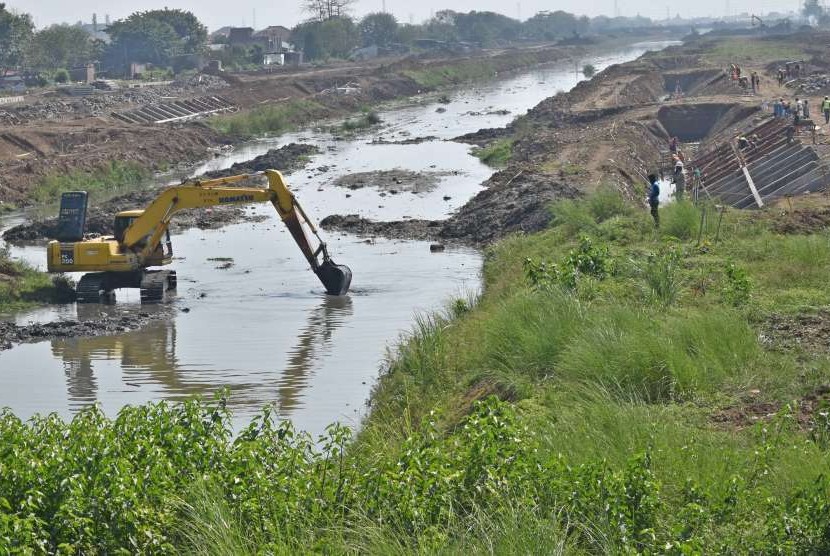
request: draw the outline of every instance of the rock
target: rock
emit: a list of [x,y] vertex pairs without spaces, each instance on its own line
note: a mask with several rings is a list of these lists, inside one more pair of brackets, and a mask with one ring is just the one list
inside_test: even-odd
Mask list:
[[435,243],[430,245],[430,252],[442,252],[445,250],[445,246],[442,244]]

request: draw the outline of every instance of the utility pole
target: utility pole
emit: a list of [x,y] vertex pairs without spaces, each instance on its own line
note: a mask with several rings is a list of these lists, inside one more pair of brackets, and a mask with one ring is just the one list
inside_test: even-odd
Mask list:
[[256,10],[257,9],[253,8],[252,13],[252,26],[254,30],[254,33],[256,30]]

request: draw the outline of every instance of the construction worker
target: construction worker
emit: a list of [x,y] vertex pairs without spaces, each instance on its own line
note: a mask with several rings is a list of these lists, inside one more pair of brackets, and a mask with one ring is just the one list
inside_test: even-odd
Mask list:
[[824,114],[826,124],[830,124],[830,97],[825,96],[823,102],[822,100],[821,109]]
[[683,200],[685,189],[685,181],[684,164],[680,157],[675,157],[674,173],[675,193],[675,199],[679,201]]
[[654,174],[650,174],[648,178],[650,185],[647,201],[649,205],[651,214],[654,220],[655,227],[659,227],[659,216],[658,211],[660,190],[657,176]]

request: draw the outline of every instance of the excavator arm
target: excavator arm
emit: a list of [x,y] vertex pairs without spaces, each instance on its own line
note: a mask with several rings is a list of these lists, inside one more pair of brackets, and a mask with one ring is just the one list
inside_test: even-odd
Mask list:
[[[352,275],[348,266],[335,264],[330,258],[327,249],[316,228],[286,185],[282,174],[275,170],[267,170],[261,173],[245,174],[207,180],[196,180],[166,189],[126,228],[122,241],[123,247],[136,253],[141,260],[148,260],[158,247],[173,215],[183,210],[217,206],[271,202],[315,273],[331,295],[344,295],[348,290]],[[263,174],[268,178],[268,188],[254,187],[237,187],[231,185]]]

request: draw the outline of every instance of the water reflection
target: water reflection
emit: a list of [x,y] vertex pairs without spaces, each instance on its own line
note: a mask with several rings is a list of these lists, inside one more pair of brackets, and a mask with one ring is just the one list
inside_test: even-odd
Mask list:
[[[224,388],[230,389],[232,406],[260,406],[263,402],[263,391],[276,392],[276,404],[285,415],[302,405],[301,399],[313,373],[330,350],[335,331],[350,319],[353,314],[352,298],[324,296],[319,305],[309,312],[305,326],[298,334],[296,344],[290,349],[287,364],[283,369],[266,369],[257,374],[258,381],[226,384],[214,382],[215,374],[206,369],[181,364],[177,352],[176,318],[159,319],[138,330],[116,335],[51,339],[51,354],[62,361],[69,404],[73,412],[97,402],[99,388],[95,365],[100,362],[100,372],[112,372],[110,362],[118,361],[122,373],[119,382],[122,389],[134,389],[148,386],[163,393],[166,399],[180,400],[195,394],[209,394]],[[102,314],[115,315],[118,311],[114,307],[78,305],[78,321],[99,318]]]
[[301,393],[307,386],[313,370],[330,350],[331,341],[335,330],[351,317],[353,313],[352,299],[348,296],[340,297],[326,296],[322,303],[309,313],[307,324],[299,336],[296,346],[291,350],[287,366],[278,382],[278,406],[282,412],[289,412],[301,405],[299,399]]

